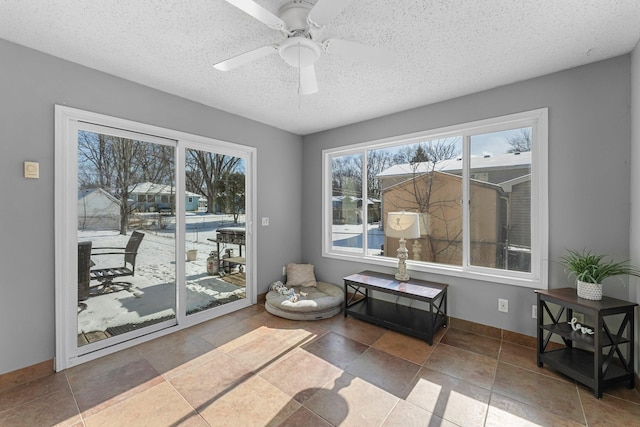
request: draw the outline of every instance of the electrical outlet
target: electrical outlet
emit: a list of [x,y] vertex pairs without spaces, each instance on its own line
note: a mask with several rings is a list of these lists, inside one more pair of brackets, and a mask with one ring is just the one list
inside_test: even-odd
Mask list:
[[263,217],[262,220],[262,226],[269,226],[269,217]]
[[498,311],[508,313],[508,300],[504,299],[498,299]]
[[537,307],[536,305],[532,305],[532,317],[533,319],[537,319]]

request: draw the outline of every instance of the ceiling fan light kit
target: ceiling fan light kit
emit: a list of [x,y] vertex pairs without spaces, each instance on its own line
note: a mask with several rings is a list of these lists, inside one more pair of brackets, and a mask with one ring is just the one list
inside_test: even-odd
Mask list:
[[318,0],[315,5],[304,0],[294,0],[279,8],[278,17],[252,0],[225,0],[229,3],[271,28],[282,32],[286,39],[278,45],[261,47],[225,60],[214,65],[219,71],[227,71],[277,52],[287,64],[299,70],[299,94],[308,95],[318,92],[318,88],[314,65],[323,53],[332,54],[354,58],[358,60],[384,66],[393,62],[393,55],[385,49],[368,46],[354,42],[336,39],[328,39],[321,42],[313,40],[320,35],[323,27],[342,11],[353,0]]
[[314,64],[320,56],[321,50],[317,43],[303,37],[298,36],[289,38],[279,45],[279,54],[286,63],[297,68],[303,68]]

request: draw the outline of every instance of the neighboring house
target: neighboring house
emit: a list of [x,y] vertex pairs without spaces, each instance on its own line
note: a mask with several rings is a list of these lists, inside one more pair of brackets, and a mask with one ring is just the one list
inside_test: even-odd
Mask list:
[[[471,254],[471,264],[482,266],[528,270],[530,266],[530,254],[531,152],[472,158],[470,168],[471,181],[470,198],[472,217],[470,222]],[[409,254],[412,259],[457,265],[462,263],[462,161],[458,158],[433,164],[428,162],[396,165],[377,175],[381,182],[383,218],[391,211],[403,210],[421,212],[421,233],[423,237],[415,254]],[[385,255],[394,256],[397,246],[397,239],[389,239],[384,243]]]
[[[156,184],[149,182],[134,184],[129,187],[129,194],[134,203],[135,208],[143,212],[172,212],[172,207],[175,206],[175,187],[170,185]],[[185,191],[185,211],[198,211],[201,199],[206,201],[206,197],[191,192]]]
[[[362,221],[362,198],[350,196],[333,196],[332,200],[333,216],[333,224],[360,224]],[[381,209],[380,210],[381,201],[378,199],[370,198],[367,200],[368,222],[370,223],[379,222]]]
[[113,196],[101,188],[89,189],[81,190],[78,194],[78,201],[77,205],[78,213],[78,230],[93,229],[118,229],[120,225],[120,202]]

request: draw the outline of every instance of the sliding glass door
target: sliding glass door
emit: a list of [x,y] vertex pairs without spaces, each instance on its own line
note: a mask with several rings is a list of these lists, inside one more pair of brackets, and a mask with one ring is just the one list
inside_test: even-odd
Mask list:
[[218,152],[207,147],[187,148],[185,154],[184,180],[186,189],[185,196],[185,245],[187,262],[185,266],[186,301],[186,315],[191,316],[236,301],[246,298],[246,279],[247,275],[246,248],[246,162],[243,158]]
[[253,222],[255,175],[255,149],[64,107],[56,107],[56,369],[62,369],[132,345],[138,342],[224,314],[256,302]]
[[83,123],[77,132],[77,213],[78,277],[84,277],[78,282],[77,345],[91,351],[109,344],[103,340],[120,341],[147,333],[149,328],[160,328],[176,324],[176,210],[175,163],[177,142]]

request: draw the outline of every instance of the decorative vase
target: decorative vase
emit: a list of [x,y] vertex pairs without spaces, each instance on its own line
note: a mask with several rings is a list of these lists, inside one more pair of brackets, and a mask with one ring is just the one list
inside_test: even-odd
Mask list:
[[602,292],[602,284],[598,284],[594,283],[584,282],[577,280],[577,295],[582,298],[592,300],[601,300],[603,295]]

